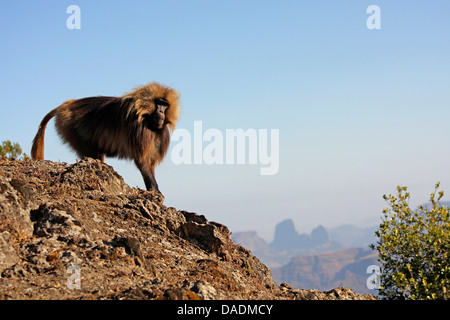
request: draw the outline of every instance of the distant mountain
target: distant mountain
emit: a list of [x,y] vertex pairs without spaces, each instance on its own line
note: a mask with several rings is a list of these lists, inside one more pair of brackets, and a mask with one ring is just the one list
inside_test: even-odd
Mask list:
[[275,230],[274,240],[270,245],[271,248],[277,251],[283,251],[287,250],[296,249],[303,247],[302,240],[303,240],[301,235],[299,235],[295,229],[294,223],[292,219],[288,219],[281,222],[276,225]]
[[280,284],[286,282],[299,289],[316,288],[323,290],[328,290],[337,286],[346,286],[357,292],[376,294],[371,290],[367,289],[366,280],[370,275],[366,273],[367,267],[373,264],[378,265],[377,254],[368,248],[368,245],[376,241],[375,230],[379,227],[361,228],[349,224],[329,229],[319,226],[312,230],[311,234],[300,234],[296,231],[294,223],[290,218],[277,224],[275,228],[274,240],[269,244],[254,231],[237,232],[232,234],[232,238],[237,244],[241,244],[253,253],[260,260],[271,269],[274,280]]
[[266,265],[270,268],[274,268],[282,266],[290,262],[293,257],[305,255],[309,255],[327,252],[339,251],[353,247],[358,247],[367,248],[369,244],[375,242],[375,229],[378,227],[366,228],[361,228],[351,225],[345,225],[335,228],[329,229],[319,226],[312,230],[311,234],[300,234],[296,231],[294,223],[290,218],[277,224],[275,228],[274,239],[269,245],[264,239],[259,237],[255,231],[236,232],[232,234],[232,238],[237,244],[241,244],[247,248]]
[[367,289],[366,282],[370,274],[365,273],[370,265],[379,265],[376,252],[359,248],[352,248],[341,251],[324,253],[313,255],[307,255],[295,257],[286,265],[279,268],[272,269],[273,279],[279,284],[286,282],[290,283],[293,287],[301,289],[316,288],[320,290],[328,290],[335,287],[342,286],[350,288],[354,291],[360,293],[365,293],[376,294],[376,291]]
[[275,232],[274,240],[269,246],[275,250],[279,251],[292,250],[300,249],[311,248],[322,245],[329,242],[329,237],[327,232],[323,226],[319,226],[312,231],[311,235],[305,234],[298,234],[293,223],[292,219],[288,219],[283,221],[276,225]]

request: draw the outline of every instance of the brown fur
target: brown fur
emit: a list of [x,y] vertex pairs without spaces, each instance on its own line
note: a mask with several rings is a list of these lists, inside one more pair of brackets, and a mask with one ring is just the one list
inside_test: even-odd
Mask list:
[[[133,159],[141,172],[148,190],[159,190],[154,175],[154,169],[163,159],[167,151],[170,140],[170,131],[174,131],[179,114],[179,94],[173,89],[157,83],[151,83],[134,90],[122,97],[108,97],[102,96],[85,98],[77,100],[68,100],[45,116],[33,141],[31,153],[32,159],[40,160],[44,159],[44,137],[46,125],[52,117],[56,117],[55,125],[58,133],[65,143],[69,144],[80,157],[91,157],[104,161],[104,156]],[[169,104],[168,108],[163,112],[156,112],[160,99]],[[153,122],[164,119],[162,127],[158,127]]]

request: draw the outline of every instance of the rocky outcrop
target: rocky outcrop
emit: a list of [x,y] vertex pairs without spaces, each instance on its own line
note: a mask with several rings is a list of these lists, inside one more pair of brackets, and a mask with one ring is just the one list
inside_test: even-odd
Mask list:
[[202,215],[164,206],[164,197],[160,194],[129,187],[111,167],[99,161],[87,158],[72,165],[47,161],[12,161],[0,157],[0,299],[374,299],[369,295],[360,295],[344,288],[328,292],[292,289],[288,284],[276,285],[268,268],[243,247],[232,242],[228,228],[220,223],[209,221]]

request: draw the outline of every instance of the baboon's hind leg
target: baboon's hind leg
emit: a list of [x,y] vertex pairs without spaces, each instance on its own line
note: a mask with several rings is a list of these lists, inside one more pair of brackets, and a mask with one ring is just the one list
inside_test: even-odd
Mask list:
[[79,151],[77,152],[80,158],[87,157],[100,160],[100,161],[105,162],[105,158],[104,154],[94,149],[89,149],[85,147],[82,151]]

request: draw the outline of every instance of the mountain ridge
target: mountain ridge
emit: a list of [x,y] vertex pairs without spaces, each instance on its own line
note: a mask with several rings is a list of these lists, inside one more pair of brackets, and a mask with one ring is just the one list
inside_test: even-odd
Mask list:
[[371,265],[378,265],[377,254],[369,249],[368,245],[375,241],[375,227],[361,228],[348,224],[329,229],[319,226],[313,229],[311,234],[299,234],[296,230],[292,219],[286,219],[275,226],[274,240],[270,243],[259,237],[256,231],[238,232],[233,234],[234,241],[245,246],[257,257],[271,269],[274,280],[278,283],[288,282],[293,288],[327,290],[337,285],[348,287],[357,292],[362,293],[375,294],[374,290],[368,289],[366,285],[367,273],[367,267]]

